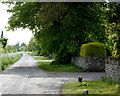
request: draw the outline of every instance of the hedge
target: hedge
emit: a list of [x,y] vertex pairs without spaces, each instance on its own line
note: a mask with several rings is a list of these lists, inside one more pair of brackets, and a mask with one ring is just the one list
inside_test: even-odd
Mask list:
[[106,50],[104,46],[104,44],[97,42],[94,42],[90,43],[84,44],[81,46],[80,55],[81,56],[106,56]]
[[8,54],[0,55],[0,73],[3,69],[4,70],[8,67],[13,64],[17,61],[22,57],[22,53],[10,53]]

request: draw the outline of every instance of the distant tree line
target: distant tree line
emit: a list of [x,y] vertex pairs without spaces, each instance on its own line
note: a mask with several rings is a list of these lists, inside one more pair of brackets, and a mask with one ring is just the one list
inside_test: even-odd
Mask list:
[[22,51],[27,51],[27,45],[24,43],[21,44],[21,45],[18,43],[14,45],[7,45],[7,43],[8,39],[3,37],[4,35],[3,36],[3,32],[2,30],[0,41],[0,54],[7,53],[12,53]]

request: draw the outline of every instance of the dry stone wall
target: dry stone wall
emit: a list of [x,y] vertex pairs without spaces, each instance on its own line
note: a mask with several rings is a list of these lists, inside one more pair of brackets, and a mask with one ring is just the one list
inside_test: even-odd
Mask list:
[[78,66],[81,66],[83,69],[83,71],[98,72],[104,72],[105,70],[105,62],[104,57],[83,57],[77,56],[79,57],[72,57],[71,62]]
[[81,66],[83,69],[83,71],[87,71],[94,72],[92,71],[97,72],[104,72],[105,70],[106,76],[106,77],[110,78],[114,80],[118,80],[120,83],[120,58],[106,57],[83,57],[77,56],[79,57],[72,57],[71,62],[72,63],[73,63],[78,66]]
[[114,80],[118,80],[120,83],[120,58],[107,57],[106,59],[105,57],[105,69],[106,75],[109,79],[110,78]]

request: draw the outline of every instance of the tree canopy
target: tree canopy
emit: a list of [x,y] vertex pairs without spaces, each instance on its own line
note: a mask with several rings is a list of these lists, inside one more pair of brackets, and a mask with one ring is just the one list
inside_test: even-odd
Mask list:
[[20,27],[24,28],[28,28],[33,31],[34,35],[34,37],[37,41],[41,49],[42,50],[46,53],[52,53],[56,55],[57,55],[55,61],[59,64],[63,64],[67,62],[69,63],[70,61],[70,57],[75,55],[79,55],[80,48],[82,44],[96,41],[99,42],[106,44],[107,41],[108,43],[108,38],[105,32],[105,27],[100,24],[104,24],[104,18],[103,20],[104,13],[103,6],[104,8],[104,3],[86,3],[82,2],[76,3],[50,3],[30,2],[14,2],[15,6],[9,10],[7,11],[13,13],[9,20],[9,25],[8,30],[12,29],[13,30]]
[[28,47],[28,51],[34,52],[38,52],[37,53],[39,56],[40,54],[41,49],[39,44],[37,40],[36,41],[35,37],[32,37],[30,41],[29,42]]
[[20,45],[18,41],[17,44],[14,45],[14,46],[17,50],[19,52]]

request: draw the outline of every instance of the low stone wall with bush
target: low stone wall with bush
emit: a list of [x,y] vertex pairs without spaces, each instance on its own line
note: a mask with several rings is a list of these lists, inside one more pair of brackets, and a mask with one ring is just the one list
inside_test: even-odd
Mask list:
[[118,80],[120,83],[120,58],[106,57],[105,60],[105,69],[106,75],[109,79],[110,78],[114,80]]
[[105,70],[105,62],[104,57],[83,57],[77,56],[79,57],[72,57],[71,62],[72,63],[73,63],[78,66],[81,66],[83,69],[83,71],[98,72],[104,72]]

